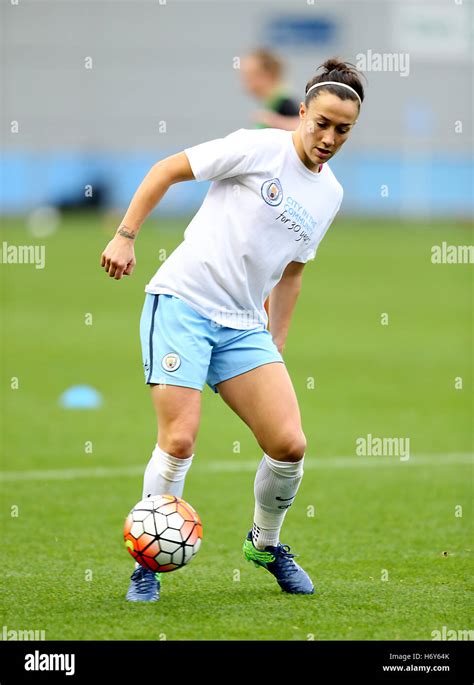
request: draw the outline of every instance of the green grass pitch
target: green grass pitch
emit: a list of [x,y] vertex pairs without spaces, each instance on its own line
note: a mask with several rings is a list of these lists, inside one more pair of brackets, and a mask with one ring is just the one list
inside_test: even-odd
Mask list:
[[[155,441],[155,420],[142,372],[138,330],[144,286],[159,264],[160,249],[169,252],[181,240],[185,219],[152,218],[145,224],[137,243],[138,265],[132,277],[116,283],[99,268],[99,256],[114,229],[111,221],[93,214],[68,216],[57,232],[44,239],[32,238],[21,219],[5,221],[1,239],[9,244],[45,244],[47,266],[42,270],[30,265],[0,265],[2,324],[2,506],[2,625],[15,630],[45,630],[46,639],[124,639],[431,640],[433,630],[472,628],[468,590],[472,521],[470,473],[472,368],[470,327],[472,299],[470,265],[432,265],[431,246],[439,243],[469,244],[472,238],[463,224],[338,219],[319,248],[317,259],[306,267],[303,286],[284,355],[299,398],[308,445],[304,480],[281,534],[315,582],[315,596],[283,595],[271,575],[243,560],[241,546],[252,521],[254,472],[262,455],[249,430],[208,387],[203,394],[202,422],[193,466],[188,475],[184,495],[203,517],[204,537],[200,552],[187,568],[165,576],[159,604],[130,606],[124,599],[133,563],[122,541],[123,519],[141,495],[142,475]],[[410,459],[356,455],[356,438],[367,435],[410,438]],[[69,385],[90,384],[103,393],[104,407],[94,411],[65,411],[57,399]],[[19,388],[11,389],[12,378],[18,378]],[[388,325],[381,325],[382,314],[388,314]]]

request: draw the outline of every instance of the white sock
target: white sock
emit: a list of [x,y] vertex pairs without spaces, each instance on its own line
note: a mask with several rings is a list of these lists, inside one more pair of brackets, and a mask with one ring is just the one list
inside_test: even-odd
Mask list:
[[[187,458],[180,458],[174,457],[165,452],[156,444],[151,457],[145,471],[144,477],[142,499],[155,495],[166,494],[171,494],[181,498],[184,488],[185,476],[191,465],[194,454]],[[135,562],[135,569],[141,566],[139,563]]]
[[274,460],[265,453],[257,470],[254,486],[255,502],[254,521],[252,531],[252,539],[254,546],[258,549],[264,549],[267,545],[276,546],[279,541],[279,535],[287,510],[292,504],[303,476],[303,468],[304,454],[302,459],[296,462]]
[[156,444],[149,462],[145,470],[143,486],[143,499],[154,495],[171,494],[181,498],[183,492],[185,479],[187,472],[191,465],[194,454],[187,458],[177,458],[165,452]]

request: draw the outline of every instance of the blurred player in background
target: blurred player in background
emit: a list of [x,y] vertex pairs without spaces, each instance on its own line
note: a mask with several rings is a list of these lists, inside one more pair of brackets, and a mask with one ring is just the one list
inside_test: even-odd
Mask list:
[[[341,205],[343,190],[326,162],[335,155],[347,139],[359,115],[364,93],[358,72],[348,64],[332,58],[322,65],[323,71],[308,82],[299,110],[300,123],[296,131],[240,129],[224,137],[195,145],[154,165],[136,192],[120,226],[101,256],[101,266],[116,280],[132,273],[135,265],[134,241],[144,220],[173,184],[186,180],[213,181],[201,207],[184,232],[184,240],[163,263],[147,285],[140,326],[145,381],[150,387],[158,424],[157,442],[145,472],[142,498],[169,493],[182,498],[186,474],[192,462],[200,420],[201,394],[206,382],[250,428],[264,454],[257,471],[254,486],[255,503],[253,524],[244,541],[244,557],[272,574],[283,591],[292,594],[313,594],[313,582],[279,538],[283,521],[296,496],[302,477],[306,444],[296,395],[282,356],[292,316],[301,287],[304,265],[311,260]],[[161,575],[136,565],[127,595],[129,601],[157,601],[160,593]],[[270,331],[263,304],[270,293]]]
[[241,65],[241,75],[243,86],[246,92],[260,102],[263,109],[255,114],[254,119],[256,128],[272,127],[287,130],[295,130],[299,124],[299,102],[291,97],[289,90],[283,81],[284,67],[282,60],[267,49],[258,49],[243,58]]

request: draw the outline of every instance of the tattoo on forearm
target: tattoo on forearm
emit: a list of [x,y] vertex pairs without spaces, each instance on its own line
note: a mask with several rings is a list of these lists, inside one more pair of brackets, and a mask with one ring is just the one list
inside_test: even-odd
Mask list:
[[117,234],[122,236],[131,240],[134,240],[136,236],[137,235],[133,233],[128,230],[126,226],[120,226],[118,230],[117,229]]

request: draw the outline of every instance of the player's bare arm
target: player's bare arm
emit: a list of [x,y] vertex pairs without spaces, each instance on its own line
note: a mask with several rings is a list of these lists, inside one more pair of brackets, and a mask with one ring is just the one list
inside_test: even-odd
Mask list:
[[178,182],[193,180],[194,176],[187,157],[184,152],[180,152],[156,163],[147,174],[134,195],[125,215],[117,230],[113,239],[109,242],[101,256],[101,265],[110,276],[118,280],[127,275],[131,275],[136,263],[134,248],[134,241],[144,221],[166,193],[170,186]]
[[292,316],[301,288],[303,271],[305,264],[297,262],[290,262],[286,268],[280,281],[273,289],[270,295],[269,302],[269,316],[270,332],[279,352],[283,353],[284,348]]

